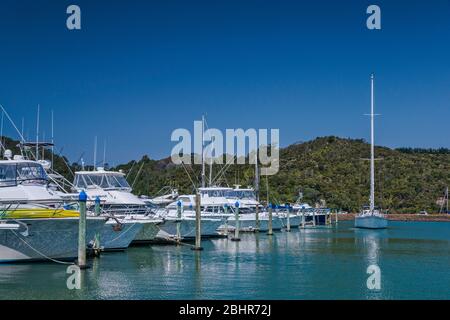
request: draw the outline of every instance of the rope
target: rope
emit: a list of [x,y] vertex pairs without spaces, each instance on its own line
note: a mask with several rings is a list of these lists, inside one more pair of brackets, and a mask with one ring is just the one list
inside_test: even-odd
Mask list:
[[[133,225],[127,224],[121,224],[123,227],[123,225],[127,225],[130,227],[123,232],[120,232],[118,236],[115,238],[107,242],[108,243],[114,242],[115,241],[123,236],[131,230],[136,224],[136,223],[131,224]],[[101,242],[101,239],[100,240]],[[101,246],[101,243],[100,244]]]
[[74,265],[74,263],[66,262],[58,260],[52,258],[47,256],[41,252],[34,248],[32,246],[19,236],[18,236],[16,232],[12,230],[10,230],[14,235],[31,249],[44,258],[56,263],[67,265]]

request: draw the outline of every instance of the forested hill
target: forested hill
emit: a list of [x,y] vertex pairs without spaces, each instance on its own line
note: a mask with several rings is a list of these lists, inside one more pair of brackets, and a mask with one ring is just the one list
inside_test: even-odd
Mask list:
[[[364,140],[346,139],[335,137],[321,137],[308,142],[294,144],[280,150],[280,170],[278,174],[267,178],[261,176],[260,191],[261,200],[265,200],[267,196],[266,181],[268,185],[270,201],[280,203],[296,201],[299,190],[303,193],[304,201],[313,204],[325,201],[328,207],[357,212],[362,204],[368,204],[369,184],[369,165],[370,147]],[[450,153],[448,149],[419,149],[403,148],[395,150],[384,147],[376,147],[376,203],[391,212],[414,213],[424,210],[436,213],[439,209],[436,200],[443,195],[446,186],[450,185]],[[198,186],[200,178],[200,166],[175,166],[169,159],[153,160],[145,156],[141,159],[117,166],[114,170],[122,170],[126,173],[129,183],[133,185],[134,194],[155,196],[162,187],[167,186],[178,188],[180,193],[192,193],[194,183]],[[232,165],[218,182],[222,185],[230,185],[239,184],[243,186],[254,185],[254,168],[249,165]],[[57,166],[69,180],[73,179],[61,158],[57,157]],[[213,177],[224,167],[214,164]],[[80,167],[76,164],[71,164],[71,171]]]
[[[368,204],[369,184],[369,164],[370,149],[368,144],[362,140],[348,139],[333,137],[321,137],[312,141],[295,144],[280,150],[280,170],[278,174],[268,178],[270,200],[279,203],[295,201],[299,192],[303,191],[304,201],[313,204],[325,200],[327,206],[356,212],[362,204]],[[394,150],[384,147],[376,147],[376,202],[392,212],[407,212],[414,213],[423,210],[434,212],[439,210],[436,200],[443,195],[445,187],[450,184],[450,152],[446,149],[415,149],[405,148]],[[141,160],[116,167],[130,173],[128,179],[130,183],[134,182],[134,189],[137,194],[156,194],[162,186],[169,185],[177,188],[183,193],[192,193],[192,183],[188,177],[187,170],[195,184],[200,178],[200,166],[187,167],[175,166],[167,159],[156,161],[144,156]],[[254,168],[250,166],[234,165],[229,168],[221,181],[221,185],[239,184],[243,186],[252,185],[254,180]],[[261,199],[265,200],[267,192],[266,179],[261,177]],[[214,166],[213,173],[219,172],[222,166]],[[138,171],[140,176],[135,181]]]

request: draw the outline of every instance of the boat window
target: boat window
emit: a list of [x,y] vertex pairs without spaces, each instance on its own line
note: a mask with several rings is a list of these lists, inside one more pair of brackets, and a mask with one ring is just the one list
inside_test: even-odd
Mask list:
[[226,197],[230,198],[243,199],[256,199],[256,196],[254,191],[248,190],[234,190],[226,192]]
[[235,191],[227,191],[225,194],[226,197],[229,198],[238,198],[237,192]]
[[212,206],[208,206],[208,208],[207,206],[205,212],[210,213],[214,213],[216,210],[216,208]]
[[216,189],[212,190],[201,190],[200,192],[202,196],[215,197],[225,197],[225,196],[228,191],[229,190],[219,189]]
[[104,176],[108,178],[109,186],[111,188],[130,188],[130,186],[126,180],[124,176],[114,175],[105,176],[107,175]]
[[124,188],[129,189],[131,188],[128,183],[124,177],[120,175],[104,174],[88,174],[84,175],[80,175],[76,182],[76,186],[80,188],[87,187],[99,187],[105,189],[117,189]]
[[26,163],[21,163],[17,164],[17,180],[21,182],[26,181],[38,182],[42,183],[46,183],[48,179],[47,175],[44,168],[40,164],[36,163],[32,163],[24,162]]
[[87,187],[87,185],[85,181],[83,176],[81,175],[77,175],[75,176],[75,180],[74,184],[76,188],[83,189]]
[[179,196],[178,201],[180,201],[184,204],[185,203],[190,204],[191,202],[189,197],[180,197]]
[[14,164],[1,164],[0,167],[0,186],[14,186],[16,183],[16,165]]

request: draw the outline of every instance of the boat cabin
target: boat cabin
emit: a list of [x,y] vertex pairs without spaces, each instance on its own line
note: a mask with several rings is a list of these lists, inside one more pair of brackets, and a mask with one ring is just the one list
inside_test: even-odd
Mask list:
[[100,168],[95,171],[80,171],[75,173],[74,186],[77,190],[88,189],[120,190],[131,191],[131,187],[126,180],[125,174],[121,172],[109,171]]
[[8,160],[0,160],[0,187],[4,187],[22,185],[44,185],[48,184],[49,180],[46,172],[43,166],[39,163],[34,161],[24,160],[21,158],[15,157],[14,159]]

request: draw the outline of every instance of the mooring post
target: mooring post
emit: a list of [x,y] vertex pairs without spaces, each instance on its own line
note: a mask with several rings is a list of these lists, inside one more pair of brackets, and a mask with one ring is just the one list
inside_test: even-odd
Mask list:
[[269,203],[269,214],[268,229],[269,229],[268,231],[268,235],[273,235],[272,223],[273,213],[273,207],[275,206]]
[[260,227],[259,212],[259,203],[257,203],[255,210],[256,226],[256,230],[259,231]]
[[[101,255],[100,254],[101,245],[100,243],[101,239],[100,238],[100,234],[96,233],[95,235],[94,242],[94,247],[93,245],[94,253],[97,256]],[[94,203],[95,203],[95,208],[94,212],[96,217],[100,216],[101,212],[100,202],[101,203],[99,196],[96,196]]]
[[224,207],[225,223],[225,229],[224,231],[227,236],[228,236],[228,204],[225,204]]
[[313,212],[313,226],[316,226],[316,215],[315,214],[316,210],[314,207]]
[[178,201],[177,204],[177,217],[176,234],[176,241],[181,241],[181,205],[182,205],[181,201]]
[[306,227],[305,226],[305,212],[303,208],[299,209],[301,210],[302,222],[302,228]]
[[95,199],[95,214],[96,216],[100,216],[101,211],[100,204],[100,199],[98,195]]
[[338,210],[336,210],[335,219],[336,226],[338,223]]
[[291,231],[290,220],[289,204],[286,203],[287,221],[286,231],[289,232]]
[[86,210],[87,194],[82,190],[79,194],[79,227],[78,250],[78,265],[81,270],[87,268],[86,259]]
[[196,227],[195,246],[191,248],[193,249],[191,250],[204,250],[201,246],[201,199],[200,192],[199,194],[197,191],[195,200],[196,202]]
[[230,239],[233,241],[240,241],[239,234],[240,225],[239,224],[239,203],[240,202],[236,201],[235,206],[235,228],[234,237]]

